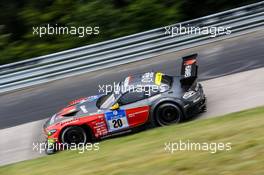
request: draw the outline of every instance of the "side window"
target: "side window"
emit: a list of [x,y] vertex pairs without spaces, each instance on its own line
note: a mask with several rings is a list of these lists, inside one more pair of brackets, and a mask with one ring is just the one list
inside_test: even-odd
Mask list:
[[138,92],[134,91],[136,92],[128,92],[126,93],[121,97],[120,98],[118,101],[118,102],[120,105],[124,105],[128,104],[141,100],[145,98],[145,93],[143,92]]

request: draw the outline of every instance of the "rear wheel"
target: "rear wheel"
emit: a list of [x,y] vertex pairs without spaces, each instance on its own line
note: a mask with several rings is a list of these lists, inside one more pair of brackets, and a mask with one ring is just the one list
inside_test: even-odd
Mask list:
[[166,103],[159,105],[155,111],[155,118],[158,124],[158,125],[163,126],[172,124],[180,122],[183,116],[181,111],[179,107],[176,105],[172,103]]
[[63,143],[72,144],[86,143],[87,141],[87,135],[84,129],[80,127],[76,126],[71,126],[73,127],[69,127],[64,130],[61,136],[61,139]]

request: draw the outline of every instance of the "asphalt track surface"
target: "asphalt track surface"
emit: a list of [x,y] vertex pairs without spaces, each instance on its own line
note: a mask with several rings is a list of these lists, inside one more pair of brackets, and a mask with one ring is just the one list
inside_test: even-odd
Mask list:
[[257,68],[264,66],[264,30],[261,31],[213,43],[177,52],[164,55],[114,68],[85,74],[45,84],[6,94],[0,96],[0,129],[6,128],[38,120],[47,118],[67,104],[70,101],[79,97],[83,97],[98,94],[99,89],[97,85],[110,84],[114,81],[118,82],[128,75],[148,71],[159,71],[174,75],[179,74],[181,61],[181,56],[186,54],[197,53],[199,54],[199,76],[200,80],[206,80],[230,74]]
[[40,154],[32,151],[32,143],[41,140],[41,127],[43,120],[51,115],[72,100],[81,97],[91,95],[98,94],[98,85],[109,84],[114,81],[118,81],[128,75],[131,74],[149,71],[159,71],[174,75],[179,74],[181,60],[181,56],[193,53],[199,53],[199,76],[208,97],[208,112],[199,117],[206,118],[257,106],[264,105],[264,68],[260,68],[264,65],[264,30],[225,40],[164,55],[114,68],[65,79],[29,88],[15,92],[5,94],[0,97],[0,126],[1,130],[0,135],[1,140],[0,161],[1,165],[28,159],[40,156]]

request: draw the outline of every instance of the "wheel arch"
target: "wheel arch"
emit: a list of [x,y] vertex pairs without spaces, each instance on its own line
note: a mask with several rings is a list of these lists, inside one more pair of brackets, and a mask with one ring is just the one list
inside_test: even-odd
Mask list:
[[93,132],[91,127],[85,124],[80,124],[82,125],[67,125],[62,128],[59,134],[59,138],[58,136],[59,142],[62,142],[62,134],[64,131],[66,129],[70,127],[76,127],[74,126],[78,127],[82,127],[80,128],[84,129],[85,132],[87,136],[90,140],[93,140],[94,138]]
[[152,106],[151,104],[151,113],[150,117],[151,122],[156,123],[155,117],[155,113],[158,107],[159,106],[165,103],[171,103],[177,106],[181,110],[184,120],[186,117],[186,115],[184,110],[183,103],[181,100],[172,98],[162,98],[164,99],[159,99],[159,100],[154,102]]

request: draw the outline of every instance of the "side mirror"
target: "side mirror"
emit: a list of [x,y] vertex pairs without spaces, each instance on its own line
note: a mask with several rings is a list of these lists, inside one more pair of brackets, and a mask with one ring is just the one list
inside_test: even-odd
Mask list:
[[116,103],[111,107],[111,110],[115,110],[119,109],[119,105],[120,104]]

